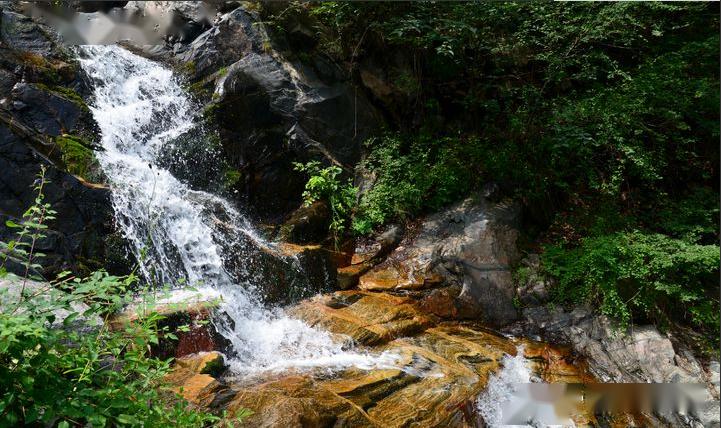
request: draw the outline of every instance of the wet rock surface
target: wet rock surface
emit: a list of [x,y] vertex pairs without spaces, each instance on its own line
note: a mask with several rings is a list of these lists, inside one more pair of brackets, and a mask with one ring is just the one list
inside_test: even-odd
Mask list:
[[170,376],[174,386],[189,391],[186,398],[205,408],[226,410],[229,417],[245,408],[255,412],[244,420],[248,426],[269,427],[361,426],[366,427],[437,426],[459,427],[478,426],[475,401],[491,374],[496,372],[504,355],[516,355],[518,344],[525,344],[528,356],[540,377],[549,381],[577,381],[591,378],[583,372],[583,365],[574,363],[564,351],[550,346],[510,340],[476,325],[442,322],[425,314],[418,309],[413,299],[365,291],[342,291],[305,301],[290,310],[294,316],[347,338],[375,353],[387,352],[398,357],[393,366],[365,370],[353,368],[329,372],[325,370],[260,374],[251,378],[240,379],[229,376],[219,376],[214,380],[190,372],[185,363],[176,367],[177,375]]
[[480,319],[493,326],[505,325],[517,319],[517,312],[513,303],[514,287],[510,266],[520,258],[515,244],[519,234],[517,227],[520,210],[511,200],[497,203],[479,197],[468,199],[445,210],[428,217],[404,238],[383,262],[379,263],[360,277],[358,287],[363,290],[400,292],[409,291],[422,291],[422,303],[430,312],[443,317]]
[[[258,14],[250,8],[242,6],[218,17],[208,29],[188,43],[178,43],[145,54],[173,63],[187,74],[199,98],[205,102],[206,116],[217,126],[225,155],[231,168],[241,174],[235,189],[262,220],[278,222],[299,205],[304,177],[293,169],[292,162],[316,159],[350,168],[359,160],[362,142],[369,138],[380,123],[380,117],[361,91],[356,90],[349,76],[339,66],[323,55],[294,55],[290,48],[309,36],[302,25],[291,28],[285,35],[269,33]],[[307,49],[313,44],[303,43]],[[267,198],[269,192],[276,197]]]

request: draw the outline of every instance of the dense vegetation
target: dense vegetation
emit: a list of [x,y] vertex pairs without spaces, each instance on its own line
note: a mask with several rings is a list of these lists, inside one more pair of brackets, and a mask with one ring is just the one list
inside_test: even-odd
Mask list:
[[[117,329],[110,328],[109,318],[132,299],[136,276],[114,277],[101,270],[83,279],[70,276],[67,272],[52,283],[32,281],[41,266],[36,261],[44,255],[35,248],[56,213],[43,197],[44,177],[41,173],[36,189],[38,197],[19,223],[8,221],[8,226],[17,230],[17,239],[0,245],[0,280],[5,282],[0,289],[0,421],[0,427],[29,426],[94,426],[144,426],[148,427],[179,426],[197,427],[220,421],[218,416],[190,410],[187,402],[162,389],[162,379],[170,370],[170,362],[153,357],[149,349],[162,338],[171,339],[174,335],[157,324],[162,318],[153,308],[152,301],[148,301],[147,312]],[[21,278],[7,272],[8,263],[18,263],[22,267],[13,271],[26,273]]]
[[719,11],[718,4],[490,2],[453,3],[435,2],[391,3],[332,2],[292,7],[317,19],[318,49],[346,64],[357,80],[378,69],[387,95],[373,99],[388,116],[388,132],[369,142],[359,175],[374,177],[371,189],[362,189],[355,214],[353,231],[365,234],[388,222],[402,220],[461,199],[484,183],[492,181],[525,204],[528,234],[541,245],[528,249],[542,252],[547,273],[558,279],[554,295],[558,302],[591,302],[624,322],[650,320],[666,327],[679,323],[695,327],[716,338],[719,326],[718,278],[719,246]]

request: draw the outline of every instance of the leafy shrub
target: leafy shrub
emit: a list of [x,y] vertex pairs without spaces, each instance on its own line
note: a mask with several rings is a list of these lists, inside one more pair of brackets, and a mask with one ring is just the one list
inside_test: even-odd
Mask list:
[[625,327],[634,319],[645,319],[654,321],[662,326],[668,326],[671,319],[696,326],[716,340],[719,327],[719,309],[718,290],[719,248],[715,245],[700,245],[658,234],[632,232],[607,235],[583,239],[581,245],[575,248],[565,248],[561,246],[547,246],[542,260],[546,271],[558,279],[557,286],[551,291],[556,301],[564,303],[586,303],[599,306],[603,313],[620,320],[621,327]]
[[[0,292],[0,426],[149,426],[180,426],[197,427],[216,422],[219,418],[207,413],[191,411],[184,400],[161,391],[163,377],[170,371],[170,362],[149,356],[150,345],[157,344],[161,336],[172,338],[172,333],[158,327],[161,316],[151,308],[144,316],[125,325],[121,331],[111,330],[106,320],[130,300],[131,290],[136,280],[135,276],[114,277],[101,270],[84,279],[69,277],[50,283],[33,281],[29,278],[39,266],[33,261],[43,255],[35,251],[35,243],[42,238],[46,222],[53,219],[54,213],[42,194],[45,181],[43,168],[36,187],[37,195],[34,205],[28,209],[21,222],[7,224],[19,230],[17,239],[1,246],[0,278],[4,285]],[[22,278],[7,272],[7,262],[14,259],[25,265],[25,274]]]
[[341,168],[334,165],[322,168],[319,161],[311,161],[305,164],[294,163],[295,170],[305,172],[309,177],[302,195],[306,206],[310,205],[319,200],[323,200],[327,202],[332,214],[329,229],[333,234],[336,244],[341,234],[345,231],[347,223],[350,217],[352,208],[355,206],[357,190],[350,179],[344,184],[339,177],[342,173]]
[[477,140],[446,137],[434,138],[426,134],[415,138],[402,137],[398,135],[388,135],[382,138],[372,139],[366,143],[368,154],[360,167],[376,177],[375,181],[370,189],[362,195],[353,226],[355,233],[367,234],[375,227],[392,220],[405,219],[427,209],[437,209],[464,197],[479,181],[478,173],[482,147]]

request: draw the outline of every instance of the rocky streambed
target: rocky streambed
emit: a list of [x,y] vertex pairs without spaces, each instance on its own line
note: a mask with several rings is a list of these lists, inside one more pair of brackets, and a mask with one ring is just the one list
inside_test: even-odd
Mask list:
[[[207,369],[209,363],[223,357],[212,351],[181,357],[169,379],[176,390],[197,406],[214,410],[227,410],[230,416],[242,409],[249,409],[254,413],[244,420],[250,426],[374,426],[391,427],[414,426],[475,426],[482,424],[477,403],[490,378],[501,372],[503,359],[521,352],[527,360],[529,374],[541,381],[572,383],[593,381],[582,361],[563,349],[525,339],[507,338],[475,323],[445,322],[420,310],[414,299],[383,293],[360,291],[340,291],[304,301],[289,310],[294,316],[346,338],[372,353],[389,355],[387,366],[367,369],[357,367],[338,370],[316,369],[298,369],[280,372],[270,371],[243,377]],[[574,413],[575,423],[589,422],[589,411],[580,406]]]
[[[517,211],[509,201],[494,202],[481,194],[428,217],[405,232],[395,230],[357,248],[349,266],[338,268],[338,285],[346,284],[348,289],[317,295],[286,308],[287,315],[334,334],[336,338],[373,355],[393,356],[382,366],[325,369],[305,367],[240,375],[229,369],[201,374],[205,361],[221,355],[204,353],[222,349],[222,343],[195,349],[199,354],[175,353],[180,359],[169,381],[194,405],[232,415],[244,408],[255,412],[245,420],[252,426],[484,426],[487,417],[479,401],[484,395],[495,413],[508,400],[514,400],[511,384],[529,382],[559,384],[555,392],[538,396],[534,405],[559,406],[557,415],[569,426],[715,426],[718,422],[718,363],[698,360],[684,342],[651,326],[635,326],[627,332],[618,331],[610,320],[582,306],[568,311],[548,303],[543,280],[530,278],[522,284],[512,278],[509,268],[511,261],[518,263],[515,221]],[[700,385],[703,390],[693,414],[676,412],[623,412],[610,415],[599,413],[596,400],[580,398],[594,395],[586,388],[602,383],[662,383]],[[525,257],[521,263],[534,267],[534,257]],[[289,246],[302,253],[304,246]],[[493,269],[473,269],[491,265]]]

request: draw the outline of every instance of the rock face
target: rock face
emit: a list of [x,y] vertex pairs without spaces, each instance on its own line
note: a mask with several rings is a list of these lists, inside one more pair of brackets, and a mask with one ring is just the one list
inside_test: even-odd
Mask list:
[[[577,308],[570,312],[566,312],[559,308],[541,306],[524,309],[525,321],[512,328],[511,333],[538,334],[545,340],[569,345],[573,351],[584,357],[588,363],[589,370],[602,382],[637,383],[682,383],[701,384],[706,386],[696,422],[706,426],[719,426],[718,398],[719,394],[718,362],[712,362],[704,367],[683,344],[669,335],[660,333],[655,327],[649,325],[632,327],[626,332],[617,331],[609,319],[583,308]],[[693,421],[672,413],[662,413],[657,415],[664,422],[674,426],[683,425],[695,426]]]
[[302,206],[292,213],[286,222],[280,228],[280,241],[300,244],[306,244],[316,242],[321,242],[326,238],[331,219],[331,212],[326,201],[318,201],[308,206]]
[[[171,378],[178,391],[181,386],[187,399],[203,407],[226,410],[229,418],[244,409],[249,409],[254,413],[243,420],[246,425],[256,427],[306,427],[327,426],[368,427],[395,427],[414,426],[463,427],[478,426],[475,401],[491,374],[497,370],[505,354],[515,355],[519,344],[475,326],[443,323],[421,311],[412,298],[394,296],[384,293],[357,291],[342,291],[305,301],[291,310],[294,315],[336,334],[347,337],[375,353],[385,352],[397,356],[389,367],[363,370],[353,368],[331,372],[268,373],[249,379],[219,376],[214,379],[200,376],[187,368],[185,363],[179,364]],[[526,343],[529,357],[543,379],[569,382],[578,381],[584,376],[581,370],[559,363],[565,359],[563,352],[548,346]],[[203,355],[189,358],[204,359]]]
[[363,290],[376,291],[422,291],[421,306],[436,315],[451,318],[480,318],[489,324],[498,326],[510,323],[517,318],[517,311],[513,304],[514,288],[509,266],[519,258],[516,243],[518,233],[519,207],[509,201],[494,203],[481,198],[470,198],[426,219],[405,237],[385,260],[360,277],[358,287]]
[[294,37],[309,37],[306,31],[289,31],[285,36],[269,34],[257,13],[240,6],[216,20],[210,28],[187,45],[176,45],[172,54],[165,52],[164,56],[187,72],[202,98],[207,98],[206,111],[218,127],[221,140],[230,168],[239,172],[241,177],[236,187],[262,219],[278,221],[299,205],[305,177],[294,171],[292,162],[321,158],[326,162],[351,167],[359,160],[361,145],[378,126],[379,116],[361,93],[354,89],[349,78],[340,67],[319,54],[303,56],[285,52],[286,47],[293,44]]
[[[121,239],[114,232],[112,209],[107,188],[85,181],[98,175],[92,173],[97,166],[93,161],[92,143],[97,137],[97,128],[81,95],[88,92],[82,72],[70,53],[60,45],[52,30],[3,5],[0,14],[0,182],[0,240],[7,241],[14,237],[14,230],[4,227],[7,219],[18,220],[34,199],[32,188],[41,165],[46,165],[48,182],[44,189],[45,199],[57,213],[57,219],[52,222],[36,249],[48,255],[40,260],[45,276],[51,279],[59,271],[69,269],[82,273],[104,266],[103,259],[108,259],[107,268],[117,273],[124,272],[128,264]],[[86,176],[68,174],[83,172]]]

